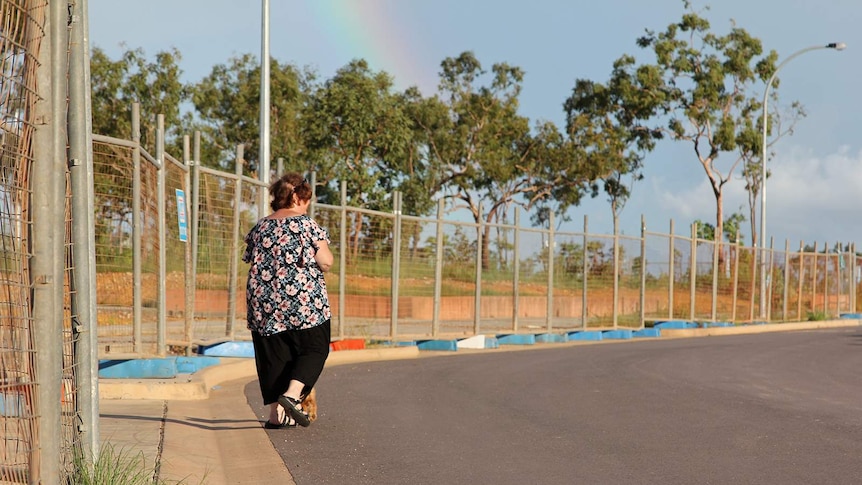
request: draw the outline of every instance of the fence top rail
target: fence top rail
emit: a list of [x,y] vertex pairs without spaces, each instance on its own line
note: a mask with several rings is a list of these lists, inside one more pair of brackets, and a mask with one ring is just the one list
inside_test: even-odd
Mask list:
[[138,148],[139,144],[132,141],[127,140],[103,135],[96,134],[92,134],[92,140],[95,142],[117,145],[126,147],[131,148]]
[[261,181],[257,179],[244,175],[237,176],[235,173],[230,173],[217,169],[200,165],[197,165],[197,169],[202,173],[228,179],[239,180],[254,185],[265,188],[265,184]]
[[189,172],[189,166],[175,158],[171,155],[167,153],[165,153],[165,160],[173,164],[185,172]]

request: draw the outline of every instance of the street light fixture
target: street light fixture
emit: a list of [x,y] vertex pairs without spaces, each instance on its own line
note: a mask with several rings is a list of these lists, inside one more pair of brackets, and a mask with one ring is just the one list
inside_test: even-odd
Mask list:
[[787,62],[800,55],[809,51],[823,49],[845,50],[846,44],[842,42],[823,45],[815,45],[800,50],[792,54],[779,64],[767,82],[763,97],[762,128],[762,158],[760,196],[761,194],[760,235],[761,272],[760,297],[760,318],[767,318],[767,313],[766,293],[767,287],[766,246],[766,191],[767,163],[767,106],[769,91],[778,72]]

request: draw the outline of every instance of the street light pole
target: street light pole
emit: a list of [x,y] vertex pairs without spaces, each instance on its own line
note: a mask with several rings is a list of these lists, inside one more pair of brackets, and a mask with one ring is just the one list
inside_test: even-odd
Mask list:
[[777,74],[784,65],[799,55],[813,50],[826,49],[842,50],[846,48],[846,43],[832,43],[824,45],[814,45],[795,52],[785,59],[778,65],[766,84],[763,97],[762,122],[762,148],[760,197],[761,201],[760,230],[761,277],[760,288],[760,318],[767,319],[767,304],[766,300],[767,288],[766,243],[766,189],[767,167],[767,133],[768,113],[767,106],[769,91]]

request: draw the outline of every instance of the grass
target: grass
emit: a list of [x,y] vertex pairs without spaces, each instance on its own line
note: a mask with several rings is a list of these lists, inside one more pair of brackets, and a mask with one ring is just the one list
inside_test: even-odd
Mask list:
[[186,481],[169,481],[157,478],[155,469],[147,466],[143,452],[132,453],[124,449],[118,449],[109,443],[102,445],[96,462],[91,464],[78,450],[73,459],[74,472],[69,479],[69,484],[80,485],[155,485],[184,484]]

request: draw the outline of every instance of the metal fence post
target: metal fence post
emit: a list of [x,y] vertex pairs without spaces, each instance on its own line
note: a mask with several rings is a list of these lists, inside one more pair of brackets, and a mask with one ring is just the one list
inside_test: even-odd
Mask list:
[[555,242],[555,231],[554,233],[555,220],[553,212],[549,212],[548,250],[548,271],[546,311],[546,327],[548,332],[552,330],[554,293],[554,264]]
[[141,355],[143,351],[142,330],[142,243],[143,234],[142,193],[141,150],[140,103],[133,103],[131,124],[132,130],[131,136],[135,147],[132,152],[133,162],[132,232],[133,258],[132,264],[133,270],[133,346],[135,355]]
[[645,217],[642,213],[641,220],[641,230],[640,253],[640,296],[640,307],[639,318],[640,322],[639,329],[645,328],[646,280],[647,269],[646,252],[646,226]]
[[671,321],[674,317],[674,301],[675,269],[675,246],[674,223],[673,219],[670,220],[669,235],[669,276],[668,299],[668,317]]
[[690,318],[693,322],[696,318],[696,284],[697,262],[697,223],[691,225],[691,241],[690,246],[691,250],[690,259],[690,273],[689,277],[690,287]]
[[612,315],[613,327],[616,331],[618,327],[619,307],[619,275],[620,271],[619,260],[619,237],[617,224],[614,225],[613,244],[613,281],[612,286],[613,290]]
[[737,230],[734,246],[734,251],[732,293],[731,321],[736,324],[736,319],[738,296],[739,270],[740,250],[739,237],[739,233]]
[[804,267],[804,260],[805,260],[803,251],[804,247],[802,241],[800,241],[799,258],[799,275],[797,285],[797,318],[802,321],[802,316],[801,312],[802,308],[802,301],[803,285],[805,268]]
[[773,282],[772,282],[774,270],[774,259],[775,255],[774,246],[774,237],[770,237],[769,257],[766,287],[767,290],[766,295],[766,313],[767,323],[772,321],[772,299],[774,288]]
[[583,230],[583,238],[582,257],[583,261],[582,268],[582,326],[583,330],[587,330],[588,310],[588,291],[587,287],[588,281],[588,217],[585,213],[584,217]]
[[79,432],[84,457],[94,463],[100,449],[98,367],[98,336],[95,285],[96,281],[94,183],[94,167],[93,163],[89,57],[89,48],[87,44],[88,24],[86,2],[74,2],[70,49],[69,76],[69,145],[72,204],[72,232],[74,267],[72,312],[77,321],[73,322],[72,329],[77,345],[75,356],[77,367],[75,374],[76,379],[78,411],[82,421]]
[[337,334],[340,339],[344,337],[346,294],[346,282],[347,244],[347,188],[346,181],[341,181],[340,186],[340,220],[339,243],[339,292],[338,299],[339,303],[338,322],[338,330]]
[[31,176],[32,225],[30,267],[30,286],[32,294],[33,341],[36,391],[34,411],[39,434],[32,438],[29,483],[60,483],[61,446],[63,441],[61,404],[57,394],[61,390],[63,370],[64,278],[66,139],[66,2],[51,2],[47,11],[45,39],[39,52],[36,85],[37,99],[33,106],[33,119],[45,121],[36,124],[32,140],[34,161]]
[[720,251],[721,253],[721,235],[716,227],[714,231],[713,258],[712,299],[711,306],[711,321],[716,323],[717,319],[718,282]]
[[440,198],[438,202],[436,222],[435,277],[433,304],[432,327],[432,337],[437,337],[439,332],[440,318],[440,312],[442,293],[442,277],[444,244],[443,243],[444,233],[443,229],[444,199]]
[[[193,325],[195,317],[194,306],[195,279],[192,269],[193,265],[192,261],[193,247],[196,240],[187,233],[184,248],[184,281],[185,285],[184,304],[184,340],[186,343],[186,355],[191,355],[193,335]],[[183,189],[185,192],[186,201],[191,193],[190,185],[191,183],[191,168],[194,164],[191,155],[190,139],[188,135],[183,135],[183,162],[186,169],[183,173]],[[185,209],[187,222],[190,218],[189,213],[189,203],[186,203],[184,208],[178,205],[177,210]]]
[[244,236],[240,234],[240,209],[242,202],[242,163],[244,156],[244,144],[238,144],[235,150],[235,173],[236,179],[234,189],[233,234],[231,238],[231,243],[229,264],[228,299],[228,314],[226,320],[226,336],[231,339],[235,339],[236,329],[235,327],[238,291],[238,279],[239,257],[240,238]]
[[392,254],[391,300],[390,333],[390,338],[395,341],[398,331],[399,284],[400,263],[401,225],[401,193],[395,190],[392,195],[394,219],[393,223]]
[[476,271],[475,276],[475,293],[474,316],[474,322],[473,335],[479,335],[481,317],[482,269],[483,245],[483,230],[482,207],[481,202],[477,209],[478,216],[477,233]]
[[517,333],[518,329],[518,325],[520,301],[519,295],[520,271],[520,207],[516,206],[514,216],[514,232],[513,251],[514,255],[513,260],[513,300],[512,323],[512,332]]
[[790,278],[790,249],[789,240],[785,239],[785,246],[784,281],[783,295],[782,316],[782,321],[787,321],[788,319],[789,290]]
[[157,217],[159,249],[158,253],[159,257],[157,287],[158,310],[157,333],[157,354],[164,357],[167,353],[166,338],[166,244],[166,168],[164,152],[164,136],[165,132],[164,125],[164,114],[157,114],[157,124],[155,156],[158,164],[157,179]]
[[[201,155],[201,132],[197,130],[194,134],[193,147],[193,156],[194,162],[192,168],[192,183],[191,210],[190,218],[191,220],[190,241],[192,241],[192,276],[195,283],[195,291],[197,286],[196,282],[198,258],[198,249],[199,236],[198,232],[200,219],[200,177]],[[192,301],[194,302],[197,295],[193,293]]]

